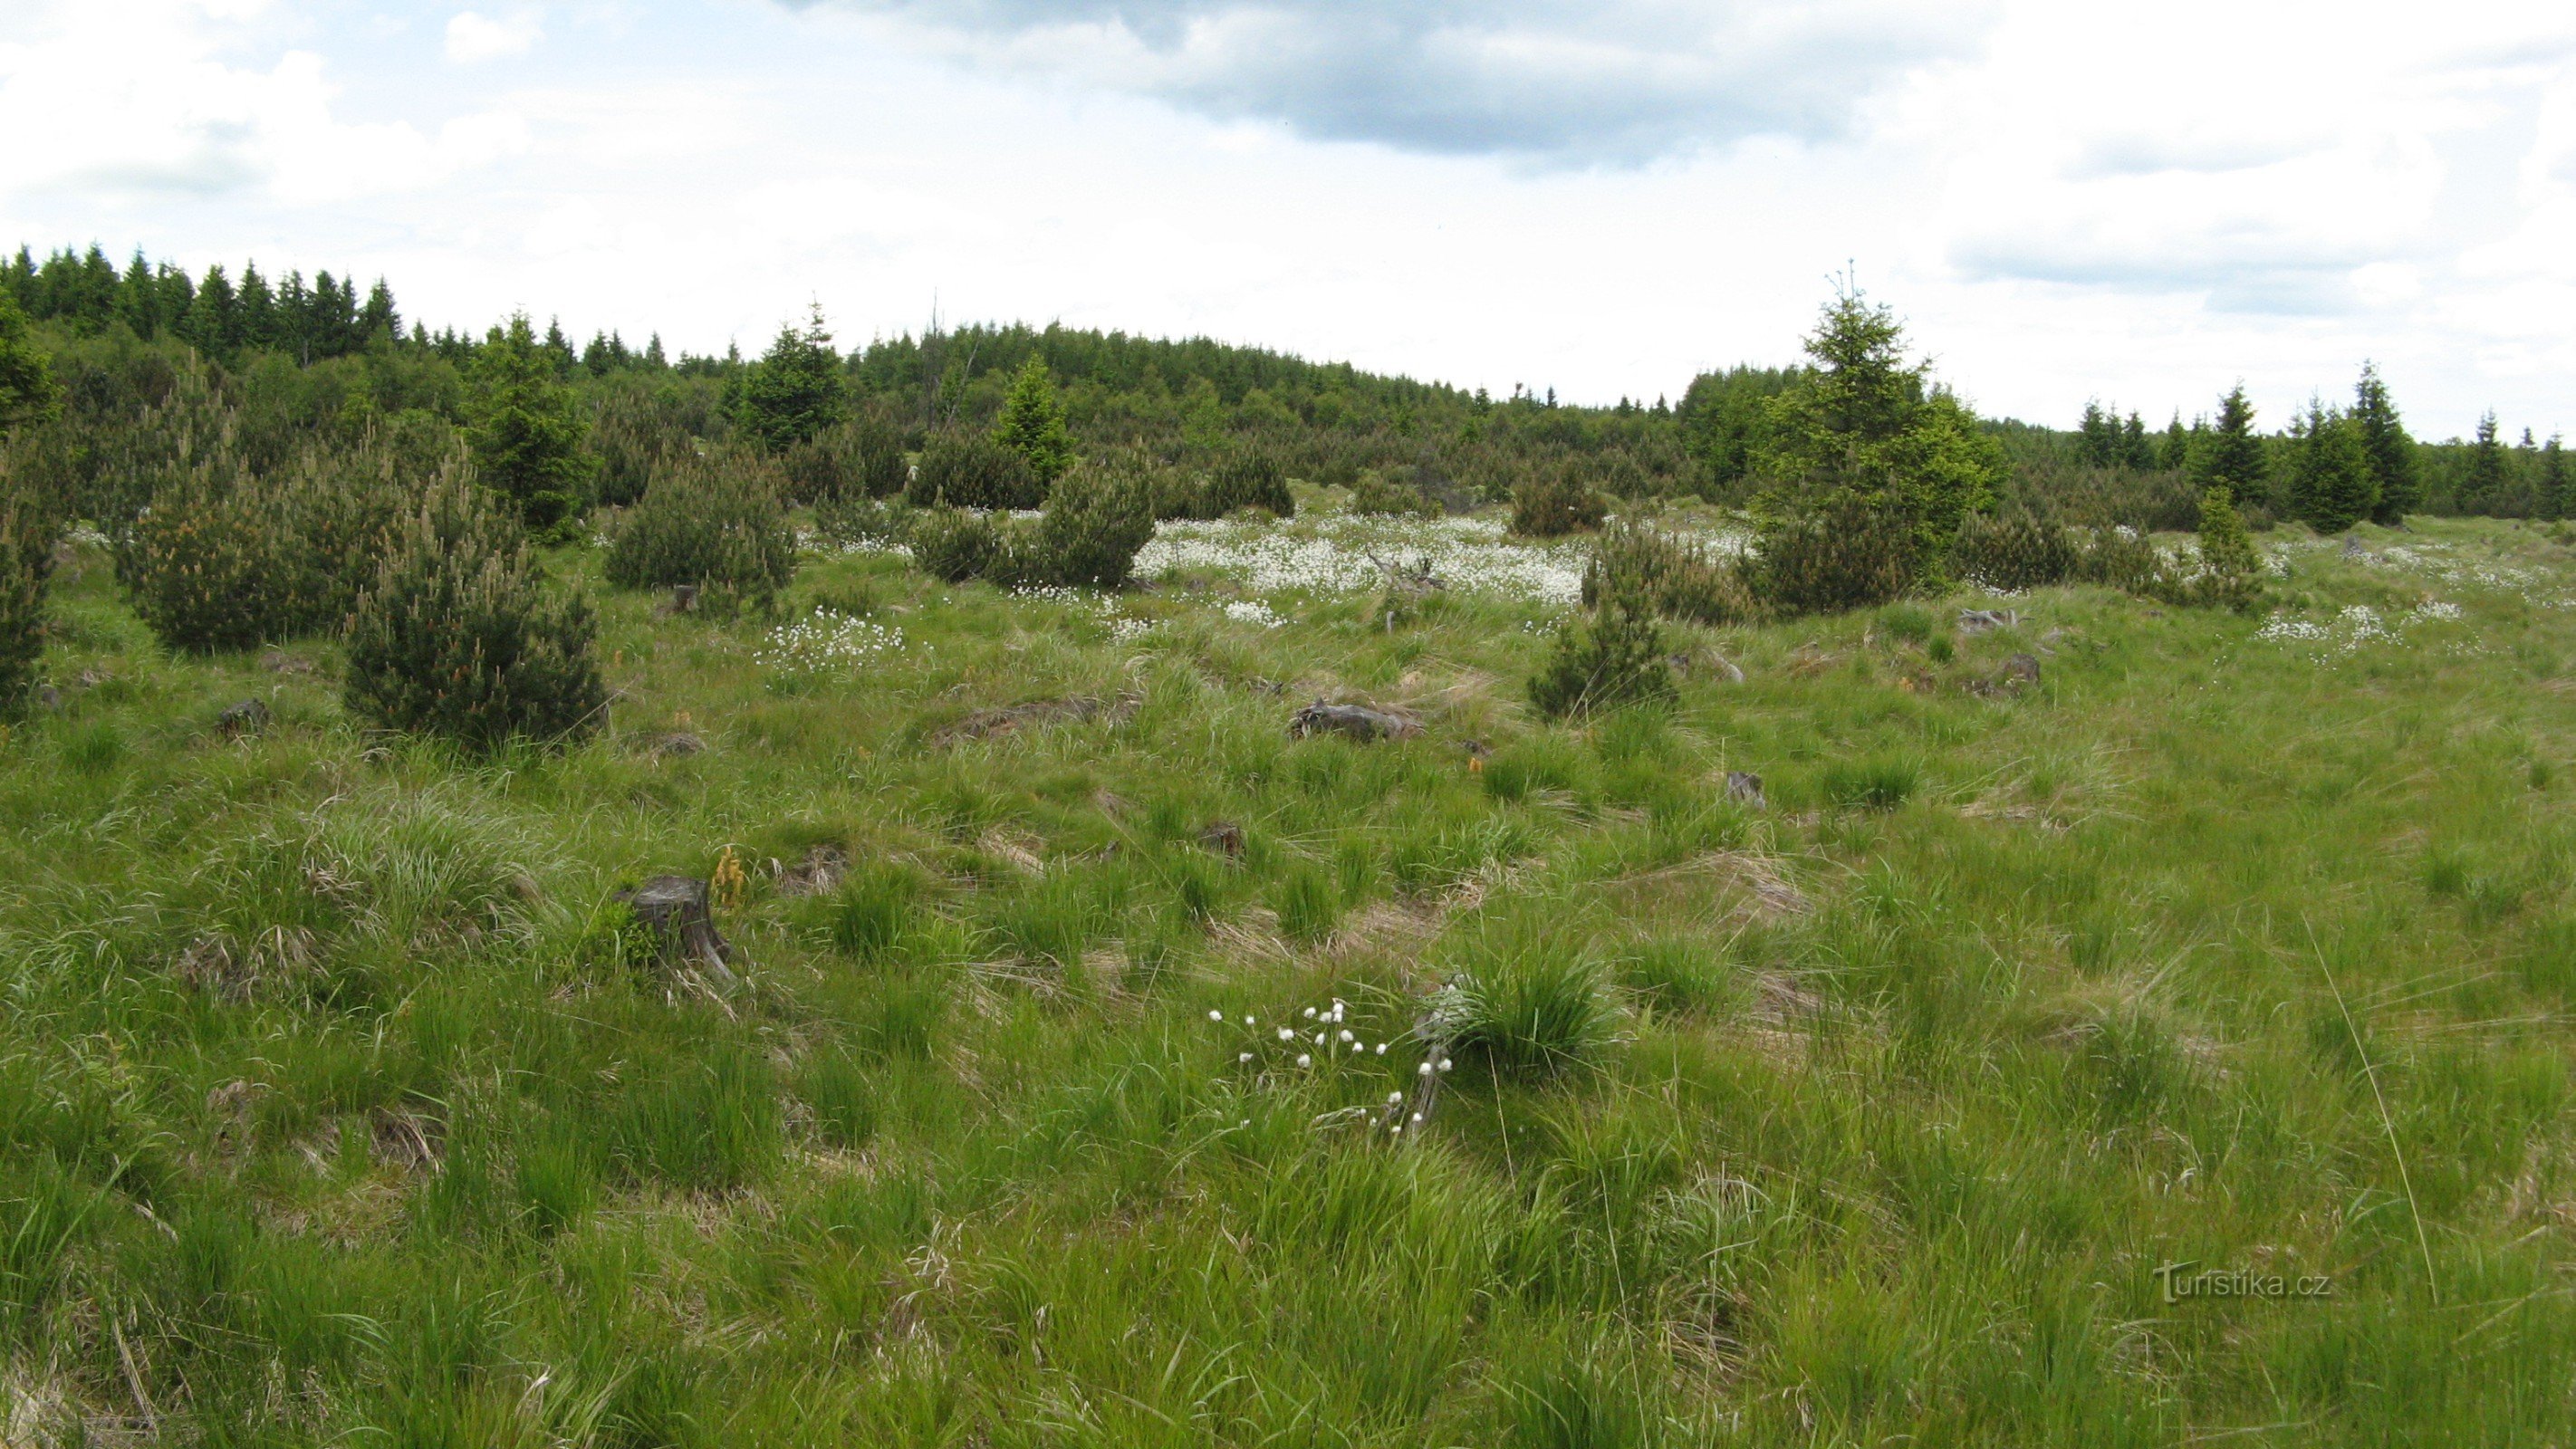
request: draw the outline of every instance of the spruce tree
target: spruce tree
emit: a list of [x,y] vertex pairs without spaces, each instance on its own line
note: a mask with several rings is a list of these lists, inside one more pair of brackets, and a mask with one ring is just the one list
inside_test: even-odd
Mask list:
[[2190,456],[2190,438],[2177,409],[2173,414],[2160,444],[2155,462],[2156,466],[2166,471],[2183,472],[2188,467]]
[[2356,387],[2354,408],[2348,417],[2359,434],[2376,492],[2371,518],[2384,526],[2397,526],[2421,501],[2421,485],[2415,447],[2374,364],[2366,362]]
[[2213,485],[2202,494],[2199,533],[2201,572],[2190,584],[2191,601],[2249,612],[2261,600],[2261,565],[2249,534],[2226,489]]
[[2154,448],[2149,440],[2141,416],[2132,410],[2123,426],[2121,434],[2121,465],[2137,471],[2152,470],[2156,465]]
[[2508,483],[2507,461],[2495,414],[2490,410],[2481,419],[2469,453],[2458,500],[2462,512],[2490,512],[2501,502]]
[[1070,468],[1074,460],[1064,405],[1055,392],[1047,366],[1041,357],[1032,354],[1015,378],[995,428],[994,438],[1025,458],[1043,486],[1050,486]]
[[2572,477],[2563,454],[2560,437],[2553,435],[2541,450],[2539,499],[2544,517],[2554,520],[2565,519],[2576,513],[2576,494],[2571,494],[2571,489],[2576,489],[2576,477]]
[[515,312],[506,327],[491,328],[473,368],[470,445],[482,481],[511,501],[528,528],[559,534],[587,507],[594,463],[583,447],[584,423],[572,391],[558,379],[556,359],[536,340],[528,315]]
[[2298,448],[2291,486],[2293,511],[2320,534],[2337,535],[2370,516],[2377,497],[2368,459],[2357,425],[2312,399]]
[[2079,423],[2077,448],[2079,460],[2086,466],[2097,468],[2110,468],[2116,460],[2118,433],[2118,423],[2115,416],[2105,411],[2097,400],[2088,400]]
[[805,327],[786,324],[762,358],[742,379],[733,409],[736,422],[764,449],[775,454],[810,440],[842,420],[848,413],[848,397],[842,366],[820,307],[815,306]]
[[59,412],[60,389],[53,379],[48,356],[37,347],[30,324],[12,292],[0,288],[0,435],[19,425],[47,421]]
[[1754,509],[1771,524],[1784,524],[1847,500],[1893,521],[1912,541],[1917,560],[1939,560],[1966,513],[1986,507],[2004,474],[1999,446],[1955,398],[1928,385],[1925,363],[1907,361],[1902,328],[1891,310],[1847,289],[1825,307],[1816,330],[1804,344],[1815,367],[1766,405],[1766,428],[1755,471],[1764,479]]
[[2193,481],[2205,491],[2214,486],[2226,489],[2231,502],[2240,503],[2260,499],[2267,471],[2262,441],[2251,431],[2255,413],[2241,381],[2221,399],[2218,419],[2194,457]]

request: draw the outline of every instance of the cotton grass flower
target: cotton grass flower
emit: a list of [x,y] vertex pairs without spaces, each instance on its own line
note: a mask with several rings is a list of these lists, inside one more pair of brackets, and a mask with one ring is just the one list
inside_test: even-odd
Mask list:
[[1313,1057],[1309,1054],[1300,1054],[1296,1060],[1296,1065],[1302,1069],[1312,1067]]
[[774,627],[756,656],[760,663],[784,675],[813,676],[854,673],[888,655],[903,652],[906,642],[902,631],[818,606],[812,614]]

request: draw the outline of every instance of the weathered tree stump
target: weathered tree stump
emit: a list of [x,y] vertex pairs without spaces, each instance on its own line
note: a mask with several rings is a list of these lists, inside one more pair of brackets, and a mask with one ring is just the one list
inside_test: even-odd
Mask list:
[[1329,704],[1319,699],[1314,703],[1301,709],[1292,717],[1289,730],[1292,737],[1302,739],[1318,733],[1337,733],[1362,743],[1386,739],[1410,738],[1421,734],[1423,728],[1418,722],[1403,716],[1356,705]]
[[728,965],[733,952],[712,921],[709,882],[692,878],[666,875],[653,877],[633,890],[618,892],[614,899],[629,906],[640,924],[653,934],[663,962],[668,965],[695,964],[729,987],[736,980]]
[[1728,777],[1728,796],[1731,801],[1748,805],[1756,809],[1764,808],[1767,803],[1761,778],[1758,774],[1742,771],[1730,771]]
[[269,707],[262,701],[252,698],[239,701],[220,712],[217,721],[218,727],[225,735],[235,737],[247,734],[257,734],[266,727],[272,717]]

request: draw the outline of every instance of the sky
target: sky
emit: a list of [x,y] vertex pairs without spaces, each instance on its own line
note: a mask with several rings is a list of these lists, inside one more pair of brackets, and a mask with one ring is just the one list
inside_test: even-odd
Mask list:
[[512,309],[699,352],[751,351],[818,302],[845,346],[943,321],[1018,320],[1244,342],[1507,394],[1516,384],[1584,403],[1680,394],[1697,371],[1787,360],[1842,276],[1896,309],[1941,378],[1984,412],[2068,426],[2090,398],[2162,421],[2205,411],[2240,378],[2270,426],[2376,361],[2419,437],[2464,435],[2492,407],[2509,433],[2576,431],[2576,5],[2060,0],[942,0],[5,0],[0,41],[0,246],[105,246],[112,255],[386,277],[411,320],[478,329]]

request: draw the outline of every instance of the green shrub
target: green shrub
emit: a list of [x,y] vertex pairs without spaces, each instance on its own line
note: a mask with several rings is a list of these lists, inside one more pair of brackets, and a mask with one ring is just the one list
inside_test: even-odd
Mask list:
[[891,544],[907,542],[912,524],[912,512],[897,500],[850,493],[821,499],[814,505],[813,518],[817,535],[836,546],[863,543]]
[[767,610],[795,573],[795,542],[780,499],[778,477],[763,461],[740,451],[726,449],[706,458],[686,457],[655,479],[642,501],[619,519],[606,560],[607,578],[620,587],[641,588],[693,585],[700,589],[702,603],[726,609],[747,604]]
[[846,498],[884,499],[902,492],[910,476],[900,434],[891,424],[872,416],[860,416],[787,448],[779,460],[788,500],[800,503],[818,503]]
[[556,376],[554,355],[535,339],[526,313],[517,313],[503,326],[492,327],[473,364],[471,449],[483,482],[512,501],[529,528],[553,535],[568,529],[590,504],[598,459],[582,445],[587,424],[569,387]]
[[1244,508],[1258,508],[1282,519],[1294,516],[1295,506],[1280,456],[1274,451],[1261,445],[1238,443],[1219,458],[1209,475],[1203,517],[1224,517]]
[[597,495],[600,502],[624,508],[643,497],[653,478],[698,452],[700,444],[671,396],[628,386],[607,390],[599,400],[589,432],[589,445],[598,459]]
[[1021,456],[1038,479],[1041,490],[1048,489],[1076,463],[1064,405],[1056,393],[1045,360],[1032,353],[1014,379],[993,432],[994,439]]
[[1957,577],[2003,591],[2017,591],[2066,583],[2078,574],[2080,547],[2065,529],[2022,508],[1998,515],[1972,515],[1963,521],[1952,543],[1952,566]]
[[514,736],[549,741],[585,734],[599,723],[607,699],[592,649],[593,617],[578,595],[552,599],[518,528],[459,468],[432,485],[357,607],[350,632],[345,700],[352,714],[375,725],[441,735],[477,751],[488,751]]
[[1530,683],[1530,697],[1540,712],[1554,719],[1639,702],[1672,698],[1677,690],[1661,629],[1648,602],[1632,591],[1616,590],[1606,594],[1588,619],[1570,622],[1561,632],[1549,662]]
[[1856,497],[1830,498],[1812,511],[1772,516],[1756,537],[1748,574],[1754,595],[1767,610],[1783,615],[1834,613],[1886,604],[1906,593],[1921,573],[1916,534],[1904,517],[1880,511]]
[[2225,489],[2213,487],[2203,495],[2200,524],[2200,560],[2198,569],[2182,591],[2186,602],[2249,612],[2259,607],[2264,594],[2261,564],[2243,520]]
[[2144,534],[2130,528],[2108,527],[2092,531],[2080,545],[2071,574],[2075,580],[2149,597],[2161,596],[2168,583],[2168,568],[2161,554]]
[[1526,537],[1557,537],[1598,528],[1608,514],[1601,497],[1575,465],[1569,464],[1527,480],[1514,490],[1510,531]]
[[14,481],[5,459],[0,457],[0,720],[12,716],[23,703],[46,640],[45,600],[60,523],[35,497],[32,490]]
[[1352,512],[1363,515],[1386,516],[1438,516],[1442,511],[1439,505],[1410,480],[1400,481],[1381,471],[1372,469],[1360,474],[1353,488],[1350,506]]
[[1018,562],[1019,582],[1078,587],[1119,588],[1129,582],[1136,556],[1155,533],[1148,479],[1093,467],[1080,467],[1057,482]]
[[975,514],[953,507],[933,507],[917,515],[911,524],[910,540],[915,566],[931,576],[953,583],[991,576],[1006,556],[1002,532],[988,515]]
[[1632,522],[1620,521],[1607,526],[1597,540],[1583,579],[1582,598],[1587,607],[1596,607],[1606,594],[1626,589],[1649,601],[1656,614],[1715,627],[1747,622],[1757,609],[1735,560],[1716,557],[1706,546]]
[[1023,455],[987,435],[951,430],[930,438],[904,491],[905,500],[917,506],[941,505],[984,509],[1021,510],[1037,508],[1044,502],[1046,487]]
[[142,511],[119,538],[118,569],[136,611],[166,647],[187,652],[243,648],[343,624],[362,584],[372,577],[416,491],[398,477],[399,462],[373,434],[346,452],[311,449],[281,470],[258,475],[219,437],[205,455],[173,460]]

